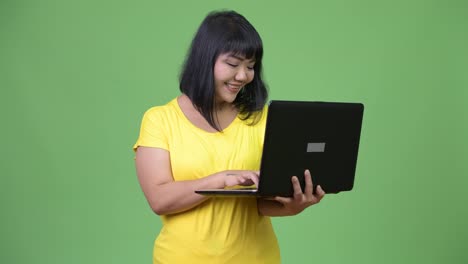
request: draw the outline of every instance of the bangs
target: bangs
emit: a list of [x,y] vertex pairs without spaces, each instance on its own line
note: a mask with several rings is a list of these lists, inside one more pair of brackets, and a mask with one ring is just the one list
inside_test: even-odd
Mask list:
[[250,60],[254,60],[261,61],[263,52],[262,43],[258,36],[253,36],[249,37],[242,34],[236,34],[226,41],[224,45],[221,50],[221,53],[230,53],[233,55],[238,55]]

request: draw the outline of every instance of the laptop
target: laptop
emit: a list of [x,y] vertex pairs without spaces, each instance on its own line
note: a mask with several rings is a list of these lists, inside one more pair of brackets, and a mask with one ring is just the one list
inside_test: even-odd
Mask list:
[[288,197],[293,196],[293,189],[291,181],[291,176],[297,176],[303,191],[305,186],[304,171],[309,168],[311,174],[315,192],[316,185],[320,185],[327,194],[353,190],[357,162],[364,107],[362,103],[286,101],[273,100],[269,103],[263,150],[260,168],[260,175],[258,188],[240,188],[195,190],[195,193],[212,196],[246,196],[269,197],[279,196]]

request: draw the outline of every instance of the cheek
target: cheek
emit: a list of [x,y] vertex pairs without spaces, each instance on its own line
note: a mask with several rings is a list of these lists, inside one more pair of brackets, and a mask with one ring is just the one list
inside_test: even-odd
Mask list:
[[224,80],[230,76],[229,70],[227,69],[225,68],[227,67],[217,66],[219,67],[215,67],[213,71],[215,81],[219,82],[223,82]]
[[220,76],[220,72],[219,68],[215,67],[213,71],[214,79],[216,81],[218,80]]
[[252,70],[252,72],[248,74],[248,83],[250,83],[254,78],[255,74]]

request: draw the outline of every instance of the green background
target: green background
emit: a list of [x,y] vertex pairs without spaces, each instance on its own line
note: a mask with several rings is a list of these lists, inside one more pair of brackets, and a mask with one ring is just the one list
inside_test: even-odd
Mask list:
[[178,73],[190,42],[200,22],[209,11],[222,8],[234,9],[246,16],[262,36],[265,48],[264,73],[271,92],[271,99],[283,99],[362,102],[366,105],[355,188],[352,192],[328,196],[319,204],[297,216],[273,219],[281,247],[283,263],[467,263],[468,227],[467,185],[468,111],[468,2],[464,0],[412,0],[382,1],[368,0],[252,1],[190,1],[108,0],[104,1],[0,0],[1,172],[0,263],[150,263],[154,239],[161,226],[160,218],[152,213],[143,196],[136,178],[131,147],[137,138],[142,115],[147,108],[165,103],[178,95]]

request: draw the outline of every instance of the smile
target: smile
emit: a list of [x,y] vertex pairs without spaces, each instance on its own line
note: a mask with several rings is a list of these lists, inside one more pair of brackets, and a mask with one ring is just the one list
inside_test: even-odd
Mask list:
[[233,90],[237,91],[241,89],[243,86],[241,84],[237,84],[225,83],[225,84],[229,90]]

